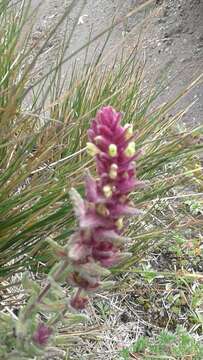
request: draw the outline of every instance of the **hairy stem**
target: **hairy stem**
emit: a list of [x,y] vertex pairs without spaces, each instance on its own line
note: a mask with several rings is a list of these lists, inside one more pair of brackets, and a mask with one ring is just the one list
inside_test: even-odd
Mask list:
[[[36,299],[30,304],[29,305],[24,313],[22,320],[25,321],[30,315],[38,304],[40,304],[42,300],[47,294],[49,291],[51,287],[51,282],[48,282],[41,291]],[[58,281],[61,275],[68,265],[68,260],[63,260],[65,261],[61,261],[61,265],[53,275],[52,278],[53,276],[54,281]]]

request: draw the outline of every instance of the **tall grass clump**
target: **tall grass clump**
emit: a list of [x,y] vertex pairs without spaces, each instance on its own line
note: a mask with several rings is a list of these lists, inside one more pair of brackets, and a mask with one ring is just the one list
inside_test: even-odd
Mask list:
[[[158,205],[163,203],[167,197],[178,198],[184,188],[190,183],[201,191],[201,177],[196,177],[202,171],[198,156],[202,149],[202,143],[197,140],[203,131],[201,127],[190,130],[177,131],[177,126],[188,109],[183,109],[169,117],[169,112],[179,99],[201,81],[201,75],[174,99],[153,109],[152,105],[155,99],[159,96],[161,89],[154,86],[146,92],[142,87],[145,70],[143,62],[137,57],[139,42],[130,54],[122,54],[111,67],[105,67],[100,56],[89,64],[79,68],[73,65],[70,80],[64,83],[61,77],[63,61],[71,60],[73,56],[66,53],[71,38],[66,34],[58,52],[56,63],[49,71],[35,79],[34,75],[38,60],[50,40],[76,4],[73,0],[62,16],[36,48],[31,42],[32,32],[28,27],[29,19],[36,16],[29,3],[23,2],[16,9],[9,0],[3,0],[0,5],[0,245],[0,296],[2,292],[2,309],[21,305],[27,299],[19,295],[22,283],[29,293],[29,286],[33,291],[34,300],[40,291],[38,284],[26,282],[25,271],[29,270],[34,278],[48,273],[55,291],[45,305],[50,309],[57,297],[61,298],[63,290],[58,288],[57,282],[64,282],[64,278],[52,277],[55,273],[60,251],[70,244],[75,228],[73,208],[70,199],[70,190],[73,186],[83,197],[84,193],[83,179],[85,170],[95,174],[95,164],[88,152],[88,144],[87,131],[98,110],[104,106],[110,106],[124,114],[123,125],[136,131],[136,139],[129,151],[135,152],[142,148],[142,156],[136,160],[136,175],[140,182],[145,183],[145,188],[131,193],[131,199],[140,210],[140,214],[136,219],[129,222],[125,232],[126,238],[125,251],[132,254],[126,258],[120,257],[121,263],[110,261],[112,274],[119,274],[131,270],[133,266],[160,243],[168,239],[173,232],[188,228],[201,227],[201,219],[185,221],[184,216],[170,218],[166,217],[157,224],[155,220]],[[35,338],[43,342],[51,335],[51,331],[39,323],[38,329],[31,321],[29,330],[33,330]],[[6,311],[2,318],[8,325],[8,333],[13,323]],[[106,250],[106,246],[95,250],[100,261]],[[87,54],[94,37],[74,53],[86,49]],[[68,283],[81,285],[78,275]],[[115,24],[94,39],[108,34]],[[46,306],[39,309],[41,313],[47,311]],[[73,260],[72,266],[77,268],[77,261]],[[112,248],[112,255],[116,256],[117,252]],[[20,339],[26,334],[18,332]],[[34,315],[30,312],[31,318],[37,314],[38,306]],[[55,315],[58,322],[61,313]],[[74,321],[83,319],[78,316]],[[106,197],[110,190],[106,188]],[[50,322],[55,325],[55,318]],[[146,6],[153,2],[147,1]],[[81,198],[77,196],[76,203]],[[31,311],[33,298],[31,298]],[[70,324],[73,319],[69,317]]]

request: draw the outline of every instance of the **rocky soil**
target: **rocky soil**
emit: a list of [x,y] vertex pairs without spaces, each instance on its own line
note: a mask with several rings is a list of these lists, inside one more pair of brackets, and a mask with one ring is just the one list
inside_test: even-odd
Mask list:
[[[158,99],[159,103],[172,98],[182,90],[193,80],[200,75],[203,69],[203,0],[155,0],[154,4],[155,12],[151,17],[147,11],[132,16],[122,24],[118,25],[114,30],[104,52],[105,63],[111,63],[115,53],[121,48],[121,44],[125,39],[125,46],[131,52],[141,28],[136,26],[142,21],[142,41],[139,53],[146,58],[146,87],[151,80],[159,77],[160,73],[167,74],[166,79],[170,82],[162,96]],[[38,75],[47,71],[47,65],[51,65],[56,57],[56,47],[63,38],[65,25],[69,33],[76,22],[74,34],[67,50],[67,54],[72,53],[88,41],[91,28],[93,37],[110,25],[114,16],[118,18],[126,15],[136,6],[143,4],[145,0],[87,0],[85,5],[82,9],[82,1],[76,0],[74,8],[68,18],[67,23],[59,28],[55,36],[49,43],[41,57],[37,70]],[[37,17],[37,23],[32,40],[36,42],[45,35],[50,26],[55,22],[71,2],[70,0],[44,0]],[[192,125],[202,122],[203,108],[203,87],[201,83],[193,89],[180,103],[179,107],[184,108],[193,102],[193,105],[183,119],[187,124]],[[93,56],[101,51],[105,37],[103,36],[89,48],[88,60],[91,61]],[[68,76],[70,72],[71,62],[67,62],[63,69],[64,76]],[[81,64],[84,57],[84,51],[77,54],[74,59]],[[32,0],[32,6],[36,7],[41,2],[38,0]],[[148,16],[147,20],[143,19]]]

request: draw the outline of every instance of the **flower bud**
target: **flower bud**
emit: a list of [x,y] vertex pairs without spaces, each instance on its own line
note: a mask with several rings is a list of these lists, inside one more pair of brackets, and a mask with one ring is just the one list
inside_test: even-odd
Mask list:
[[109,177],[113,180],[117,178],[118,171],[118,167],[117,164],[112,164],[110,168],[109,175]]
[[46,324],[40,323],[39,322],[37,329],[34,334],[33,336],[33,340],[37,345],[42,346],[46,346],[47,343],[51,334],[52,334],[52,329],[45,325]]
[[127,140],[133,136],[133,125],[131,124],[126,124],[124,125],[125,133],[125,139]]
[[135,155],[135,142],[130,142],[127,146],[124,152],[124,154],[128,157],[133,157],[131,156]]
[[101,203],[97,205],[96,208],[98,214],[104,216],[108,216],[110,213],[106,206],[103,204]]
[[87,142],[87,151],[90,156],[94,156],[98,154],[99,152],[99,148],[98,150],[97,146],[90,142]]
[[111,198],[112,194],[112,189],[110,185],[105,185],[103,188],[103,192],[106,198]]
[[123,218],[119,218],[115,223],[116,226],[118,230],[121,230],[123,227],[124,226],[123,222]]
[[108,153],[110,157],[116,157],[117,155],[117,146],[114,144],[110,144],[108,148]]

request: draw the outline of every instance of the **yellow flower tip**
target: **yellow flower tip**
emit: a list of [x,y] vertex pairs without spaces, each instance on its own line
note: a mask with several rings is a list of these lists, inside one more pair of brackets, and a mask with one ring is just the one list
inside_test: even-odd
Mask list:
[[124,226],[123,222],[123,218],[119,218],[115,223],[116,226],[118,230],[121,230],[123,227]]
[[125,124],[124,127],[124,129],[126,129],[125,135],[125,139],[128,140],[132,135],[133,137],[133,125],[131,124]]
[[90,156],[94,156],[99,153],[99,150],[96,145],[90,142],[87,142],[87,151]]
[[109,156],[113,157],[117,156],[117,146],[114,144],[110,144],[108,150],[108,152]]
[[132,157],[135,153],[135,142],[130,142],[126,148],[124,152],[124,154],[128,157]]
[[109,175],[109,177],[113,180],[117,178],[118,171],[118,167],[117,164],[112,164],[110,168]]
[[96,208],[98,214],[103,216],[107,216],[111,213],[109,211],[104,204],[98,204]]
[[110,185],[105,185],[103,188],[103,192],[106,198],[110,198],[112,195],[112,190]]

